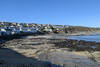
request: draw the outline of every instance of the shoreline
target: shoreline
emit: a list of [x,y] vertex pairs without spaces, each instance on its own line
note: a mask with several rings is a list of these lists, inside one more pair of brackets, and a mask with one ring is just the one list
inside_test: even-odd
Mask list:
[[[97,33],[94,34],[94,33],[89,34],[85,33],[84,35],[79,33],[74,33],[68,34],[43,34],[39,32],[37,33],[24,33],[13,35],[11,35],[7,36],[9,35],[3,36],[1,36],[0,39],[0,41],[1,39],[0,44],[2,44],[2,40],[4,40],[8,41],[13,39],[17,39],[24,36],[24,37],[32,35],[33,36],[39,36],[44,35],[42,36],[47,35],[48,36],[49,35],[53,38],[51,39],[67,39],[68,35],[69,36],[87,36],[98,35],[99,34],[99,31],[97,35]],[[94,41],[85,41],[88,42],[92,42]],[[100,42],[93,42],[95,43],[99,43]],[[68,39],[69,40],[74,40],[72,39]],[[84,41],[86,40],[82,40],[80,41]],[[78,39],[77,41],[79,41]]]
[[[5,59],[2,59],[4,62],[1,61],[0,63],[4,64],[13,65],[14,63],[19,65],[23,65],[23,63],[26,67],[26,64],[31,65],[30,63],[33,63],[32,65],[35,66],[34,67],[42,67],[41,65],[43,65],[43,67],[44,67],[45,63],[47,66],[45,67],[49,67],[49,65],[53,66],[51,65],[54,65],[52,64],[59,65],[59,67],[67,67],[71,65],[74,65],[71,67],[76,67],[75,66],[77,63],[78,67],[88,67],[94,65],[94,67],[98,66],[100,65],[99,61],[100,63],[99,56],[100,50],[95,50],[98,48],[94,48],[89,47],[94,45],[95,44],[96,44],[96,46],[100,47],[99,45],[100,43],[96,43],[82,41],[72,40],[62,38],[60,39],[61,36],[57,38],[56,37],[58,36],[52,35],[41,35],[35,36],[29,35],[31,36],[28,36],[24,38],[15,39],[8,41],[5,43],[4,42],[5,47],[3,47],[4,49],[1,48],[0,51],[0,55]],[[38,60],[35,61],[34,59],[33,61],[33,58]],[[41,66],[36,66],[33,65],[40,65]],[[51,63],[48,65],[47,62]],[[35,62],[35,63],[32,62],[34,61]],[[43,63],[38,63],[41,62]],[[53,37],[55,38],[52,38]],[[5,55],[6,54],[8,55]]]
[[62,35],[71,36],[85,36],[96,35],[100,34],[100,32],[96,31],[97,32],[83,32],[71,33],[64,34]]
[[[9,41],[14,39],[20,39],[21,38],[23,39],[24,36],[26,38],[27,36],[34,36],[34,39],[36,37],[36,38],[40,38],[41,39],[41,38],[46,38],[46,39],[49,39],[53,41],[54,40],[55,41],[55,40],[59,40],[59,41],[56,46],[60,48],[64,48],[65,47],[65,48],[68,47],[68,48],[71,48],[73,46],[77,48],[78,47],[78,48],[82,48],[84,50],[85,47],[87,49],[87,48],[90,48],[91,51],[93,49],[94,50],[100,51],[99,47],[100,47],[100,42],[85,41],[85,40],[73,40],[73,39],[69,39],[67,38],[69,35],[67,36],[62,34],[45,34],[45,35],[36,35],[35,34],[33,35],[33,34],[20,35],[16,37],[16,36],[11,36],[11,37],[9,36],[9,37],[7,37],[8,39],[5,39],[4,37],[2,41],[2,38],[1,38],[0,44],[2,44],[5,43],[6,41]],[[0,47],[3,47],[4,45],[0,45]],[[63,43],[63,44],[60,45],[60,43]],[[4,41],[4,40],[6,40]],[[66,43],[64,44],[64,43]],[[67,46],[66,45],[67,44]],[[84,46],[86,46],[84,47]],[[80,35],[81,36],[81,35]],[[10,38],[9,38],[10,37]],[[64,42],[64,43],[63,43]],[[55,43],[56,44],[56,43]],[[82,47],[83,47],[83,48]],[[73,48],[74,49],[74,48]]]

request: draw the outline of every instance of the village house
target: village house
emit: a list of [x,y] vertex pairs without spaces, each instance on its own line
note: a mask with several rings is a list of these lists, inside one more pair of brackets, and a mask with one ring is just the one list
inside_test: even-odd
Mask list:
[[0,25],[0,36],[5,35],[9,35],[20,34],[21,32],[26,33],[26,32],[37,33],[35,32],[39,31],[39,29],[43,26],[41,25],[39,26],[35,24],[31,24],[21,23],[10,23],[6,22],[8,23],[4,22],[1,22]]
[[12,30],[8,28],[4,30],[6,30],[6,35],[11,35]]
[[53,32],[51,28],[49,27],[45,27],[45,29],[44,30],[48,32]]
[[10,26],[11,31],[12,29],[11,34],[14,35],[12,34],[17,34],[21,32],[22,31],[21,27]]
[[24,27],[22,28],[22,32],[26,33],[24,32],[29,32],[31,30],[27,27]]
[[38,28],[32,27],[34,28],[29,28],[32,30],[29,32],[36,33],[38,30]]
[[6,30],[4,28],[0,28],[0,36],[5,35],[6,34]]

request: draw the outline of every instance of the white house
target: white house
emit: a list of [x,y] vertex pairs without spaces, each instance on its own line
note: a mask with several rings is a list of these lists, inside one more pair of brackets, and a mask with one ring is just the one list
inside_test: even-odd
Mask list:
[[11,34],[13,34],[11,35],[16,34],[16,30],[14,26],[10,26],[9,29],[11,29]]
[[31,32],[34,33],[35,33],[39,30],[36,28],[31,28]]
[[10,27],[11,31],[12,29],[12,34],[18,34],[22,32],[22,27]]
[[28,27],[24,27],[23,29],[22,27],[22,32],[29,32],[30,31]]
[[0,36],[7,34],[6,33],[6,32],[5,28],[0,28]]
[[22,30],[22,27],[16,27],[16,32],[18,35],[21,31],[22,33],[23,28]]
[[30,32],[35,33],[39,30],[38,29],[33,27],[34,28],[24,27],[22,30],[22,32]]
[[6,31],[6,35],[11,35],[12,30],[10,29],[5,29]]
[[53,30],[51,28],[47,27],[46,26],[44,30],[48,32],[53,32]]

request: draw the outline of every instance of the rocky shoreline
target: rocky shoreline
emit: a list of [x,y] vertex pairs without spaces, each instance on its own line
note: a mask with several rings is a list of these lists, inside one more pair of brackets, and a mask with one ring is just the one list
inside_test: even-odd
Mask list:
[[[99,57],[100,51],[99,53],[100,49],[100,43],[93,42],[89,42],[81,40],[82,41],[68,39],[64,38],[64,36],[55,35],[51,34],[53,35],[31,35],[19,36],[19,38],[14,38],[5,42],[1,44],[0,45],[4,45],[0,48],[0,62],[1,66],[3,63],[3,65],[8,65],[8,67],[13,66],[15,64],[16,66],[14,67],[18,67],[17,65],[19,65],[19,67],[27,66],[28,65],[30,67],[34,67],[32,66],[37,67],[76,67],[74,66],[79,67],[92,67],[90,66],[98,67],[100,66],[99,61],[100,63],[100,55]],[[4,67],[6,66],[2,66]]]
[[[66,35],[60,35],[60,34],[57,34],[57,35],[52,35],[52,38],[50,40],[52,41],[50,43],[57,44],[55,46],[60,48],[65,48],[68,47],[68,48],[73,48],[73,51],[75,49],[80,51],[80,50],[85,50],[86,47],[87,49],[96,50],[96,51],[100,51],[99,47],[100,47],[100,43],[97,43],[98,42],[84,41],[84,40],[81,40],[79,41],[79,40],[72,40],[72,39],[68,39],[66,38]],[[36,35],[38,36],[38,34],[40,35],[40,33],[37,34],[37,33],[36,34],[34,33],[34,35],[33,35],[33,33],[22,33],[22,34],[11,35],[11,36],[2,36],[2,37],[0,37],[0,44],[1,44],[7,41],[12,40],[12,39],[17,39],[23,37],[23,36],[29,36],[29,35],[36,36]],[[79,47],[78,49],[77,47]],[[68,36],[68,35],[67,36]],[[54,37],[54,38],[53,38]],[[77,48],[77,49],[76,48]]]

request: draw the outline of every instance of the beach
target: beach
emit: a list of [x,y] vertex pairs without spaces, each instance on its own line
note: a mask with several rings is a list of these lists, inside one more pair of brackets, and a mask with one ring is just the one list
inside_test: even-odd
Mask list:
[[[87,46],[83,48],[79,47],[78,48],[71,43],[74,43],[72,39],[72,41],[70,40],[65,39],[65,37],[61,35],[60,36],[56,35],[39,35],[35,36],[29,35],[31,36],[25,36],[17,39],[13,39],[5,42],[5,43],[2,44],[4,45],[0,50],[0,64],[4,67],[3,65],[9,65],[9,67],[10,67],[11,64],[13,66],[15,63],[15,66],[14,67],[17,67],[17,65],[29,65],[29,67],[32,67],[32,65],[35,67],[99,67],[100,65],[100,52],[99,50],[95,48],[95,50],[93,50],[94,48],[87,47]],[[95,45],[98,46],[99,42],[98,44]],[[82,50],[78,49],[81,48]],[[87,44],[87,42],[84,43]],[[41,66],[36,66],[39,65]],[[67,42],[68,41],[70,42]],[[69,45],[71,46],[68,46]],[[72,47],[74,48],[71,48]],[[87,49],[88,48],[90,49]],[[79,50],[76,50],[77,49]]]

